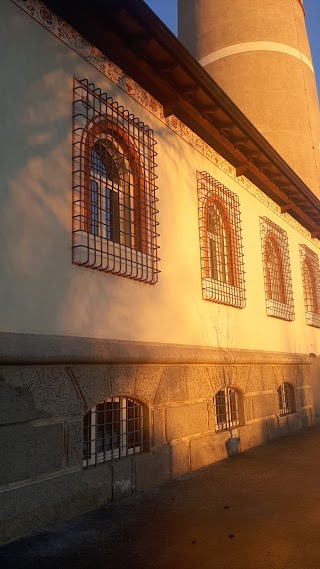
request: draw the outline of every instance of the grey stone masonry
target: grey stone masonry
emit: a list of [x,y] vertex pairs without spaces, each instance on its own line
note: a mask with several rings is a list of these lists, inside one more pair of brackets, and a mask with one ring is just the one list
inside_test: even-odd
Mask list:
[[[181,347],[175,352],[172,347],[147,346],[141,349],[141,363],[119,363],[81,364],[3,365],[0,369],[0,542],[8,541],[41,529],[52,523],[101,506],[112,500],[116,500],[159,484],[168,479],[203,467],[228,456],[227,448],[230,437],[238,440],[237,450],[242,451],[276,437],[312,424],[314,420],[313,399],[310,377],[310,369],[315,360],[304,355],[276,354],[261,354],[260,362],[257,352],[242,353],[222,351]],[[108,398],[120,396],[134,398],[148,407],[148,452],[83,468],[83,417],[92,407]],[[216,432],[214,398],[217,391],[226,386],[235,387],[243,399],[244,417],[237,427]],[[296,412],[287,416],[279,416],[277,389],[282,382],[288,382],[295,388]],[[148,357],[157,361],[146,364]],[[182,363],[177,363],[181,355]]]

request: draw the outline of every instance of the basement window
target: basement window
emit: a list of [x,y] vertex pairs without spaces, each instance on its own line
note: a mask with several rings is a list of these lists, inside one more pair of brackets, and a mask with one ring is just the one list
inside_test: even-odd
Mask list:
[[284,382],[278,388],[277,392],[278,396],[279,412],[280,416],[283,416],[295,413],[296,411],[295,397],[294,388],[291,384]]
[[225,387],[218,391],[214,398],[214,403],[216,426],[215,430],[218,432],[226,431],[243,425],[243,401],[242,394],[237,388]]
[[83,467],[93,466],[109,461],[148,451],[149,450],[148,431],[148,408],[137,400],[126,397],[112,397],[93,407],[84,417],[83,444]]

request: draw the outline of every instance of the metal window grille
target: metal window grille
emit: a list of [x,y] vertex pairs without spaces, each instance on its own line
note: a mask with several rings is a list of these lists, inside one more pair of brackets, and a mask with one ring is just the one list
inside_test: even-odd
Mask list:
[[240,308],[245,308],[245,287],[240,215],[240,206],[238,196],[229,190],[222,184],[205,172],[201,172],[198,176],[198,200],[202,283],[203,299]]
[[288,415],[296,412],[295,396],[294,392],[294,388],[291,384],[287,383],[282,383],[278,388],[277,392],[278,396],[279,412],[280,416]]
[[320,277],[319,260],[318,255],[306,246],[301,244],[299,248],[300,252],[300,257],[302,278],[304,298],[306,321],[308,325],[320,327]]
[[110,460],[119,459],[127,456],[141,453],[149,450],[148,435],[148,410],[146,406],[133,399],[125,397],[113,397],[104,401],[91,409],[84,417],[83,444],[83,466],[87,467],[91,465],[96,465]]
[[215,396],[214,401],[216,425],[216,432],[224,431],[241,426],[243,420],[242,397],[239,391],[230,387],[226,387],[219,390]]
[[157,209],[155,163],[155,143],[152,130],[122,106],[86,80],[80,81],[74,79],[73,100],[73,263],[139,280],[148,283],[155,283],[159,272],[158,268],[157,223],[156,219]]
[[294,307],[288,240],[287,233],[281,228],[266,217],[260,218],[261,240],[263,264],[267,315],[278,318],[290,321],[294,320]]

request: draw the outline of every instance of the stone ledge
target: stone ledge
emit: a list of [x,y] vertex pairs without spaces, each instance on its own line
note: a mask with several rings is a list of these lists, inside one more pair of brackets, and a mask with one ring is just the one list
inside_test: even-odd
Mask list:
[[226,364],[255,364],[300,365],[311,365],[316,357],[305,354],[297,354],[270,352],[251,350],[221,349],[204,346],[194,346],[175,344],[164,344],[80,337],[5,332],[0,332],[0,364],[20,365],[29,364],[78,364],[82,363],[101,364],[107,363],[120,364]]

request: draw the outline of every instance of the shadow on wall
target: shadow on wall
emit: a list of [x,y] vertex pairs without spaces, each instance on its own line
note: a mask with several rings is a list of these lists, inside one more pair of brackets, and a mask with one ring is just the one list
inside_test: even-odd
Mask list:
[[[7,110],[1,125],[2,137],[6,142],[1,151],[1,171],[2,215],[0,227],[1,249],[2,285],[4,304],[2,308],[2,320],[4,328],[45,332],[49,325],[52,331],[60,330],[63,325],[65,333],[70,333],[70,321],[74,320],[78,333],[106,335],[109,317],[114,325],[114,336],[117,337],[115,314],[121,328],[126,322],[129,328],[131,323],[126,305],[120,315],[116,300],[123,287],[122,279],[113,278],[108,295],[102,294],[104,275],[97,276],[89,291],[86,284],[80,295],[71,279],[87,281],[83,269],[71,272],[72,137],[72,73],[83,75],[93,72],[102,88],[105,81],[97,71],[17,9],[8,3],[8,17],[1,27],[2,40],[10,55],[14,39],[19,36],[19,44],[23,49],[15,50],[11,65],[7,66],[7,58],[3,56],[0,66],[2,81],[2,100]],[[135,317],[137,332],[145,326],[145,315],[140,312]],[[131,283],[133,295],[140,286],[138,294],[142,295],[146,288],[137,283]],[[100,295],[100,304],[96,302],[96,295]],[[164,128],[157,133],[160,138]],[[11,316],[13,305],[15,317]]]
[[[193,163],[191,147],[161,123],[155,121],[155,137],[158,143],[159,204],[161,275],[156,287],[71,265],[72,157],[72,76],[86,77],[104,90],[109,83],[100,73],[13,5],[8,2],[8,22],[0,24],[1,38],[13,62],[9,67],[5,56],[0,63],[3,105],[9,110],[3,118],[2,133],[5,142],[1,154],[2,217],[0,226],[3,303],[2,310],[3,329],[57,334],[134,339],[219,346],[215,331],[210,331],[209,307],[203,307],[201,286],[196,169],[204,163],[199,154],[199,163]],[[137,102],[121,95],[126,100],[125,107],[147,122],[150,118]],[[23,49],[9,52],[17,36]],[[292,349],[289,340],[288,326],[284,322],[283,335],[287,334],[288,351]],[[108,94],[118,97],[119,90],[112,86]],[[200,307],[192,300],[192,295],[200,299]],[[238,340],[232,337],[229,347]],[[224,337],[219,345],[227,345]],[[183,144],[186,152],[180,152]]]
[[[6,142],[1,153],[2,216],[0,225],[2,281],[3,293],[2,320],[4,329],[42,333],[50,331],[56,333],[106,337],[112,322],[112,337],[120,337],[127,329],[127,337],[144,338],[149,335],[156,342],[160,315],[164,317],[169,341],[178,335],[181,324],[176,316],[183,309],[186,322],[188,310],[183,290],[181,296],[176,294],[178,284],[172,278],[172,270],[176,273],[177,253],[172,251],[171,235],[164,231],[160,239],[161,251],[166,267],[161,276],[162,283],[156,288],[71,265],[72,157],[72,87],[73,73],[81,78],[86,76],[104,90],[106,81],[101,74],[20,11],[9,3],[6,24],[0,25],[2,39],[10,56],[14,39],[19,35],[19,44],[24,48],[15,51],[9,67],[5,56],[0,63],[2,86],[1,101],[7,110],[1,129],[3,138]],[[188,159],[181,154],[181,139],[159,123],[155,134],[160,148],[166,140],[166,153],[162,160],[163,186],[169,187],[170,172],[188,172]],[[169,216],[165,224],[177,226],[177,249],[181,254],[180,283],[187,282],[190,277],[190,261],[184,239],[190,233],[183,216],[183,208],[177,208],[178,198],[168,191],[164,199]],[[196,194],[180,196],[181,200],[196,200]],[[132,109],[138,116],[141,108],[133,100]],[[198,235],[196,208],[193,231]],[[197,276],[193,278],[200,290],[201,283]],[[162,310],[169,302],[172,310]],[[191,318],[195,316],[189,302]],[[190,329],[190,344],[194,334]],[[157,308],[155,304],[155,289],[157,297]],[[194,342],[200,336],[196,332]],[[133,295],[137,302],[131,303]]]
[[241,437],[233,436],[232,431],[230,431],[230,435],[229,439],[225,443],[228,456],[229,457],[236,455],[239,452],[240,438]]
[[[11,61],[10,67],[5,56],[1,59],[0,68],[2,79],[1,100],[6,113],[1,125],[1,134],[6,143],[1,150],[1,210],[0,237],[2,245],[0,255],[2,278],[2,329],[13,329],[42,331],[45,327],[44,322],[50,321],[55,327],[61,296],[61,289],[67,286],[63,267],[71,260],[71,248],[64,249],[63,245],[70,230],[71,211],[69,207],[71,203],[70,186],[61,183],[61,179],[71,181],[71,172],[69,168],[71,153],[71,131],[65,128],[71,105],[66,105],[65,97],[72,83],[66,69],[68,62],[63,65],[63,48],[54,44],[49,34],[42,46],[38,45],[42,34],[32,33],[31,19],[25,18],[15,6],[8,2],[8,16],[1,25],[1,37]],[[12,54],[13,44],[19,36],[19,48]]]

